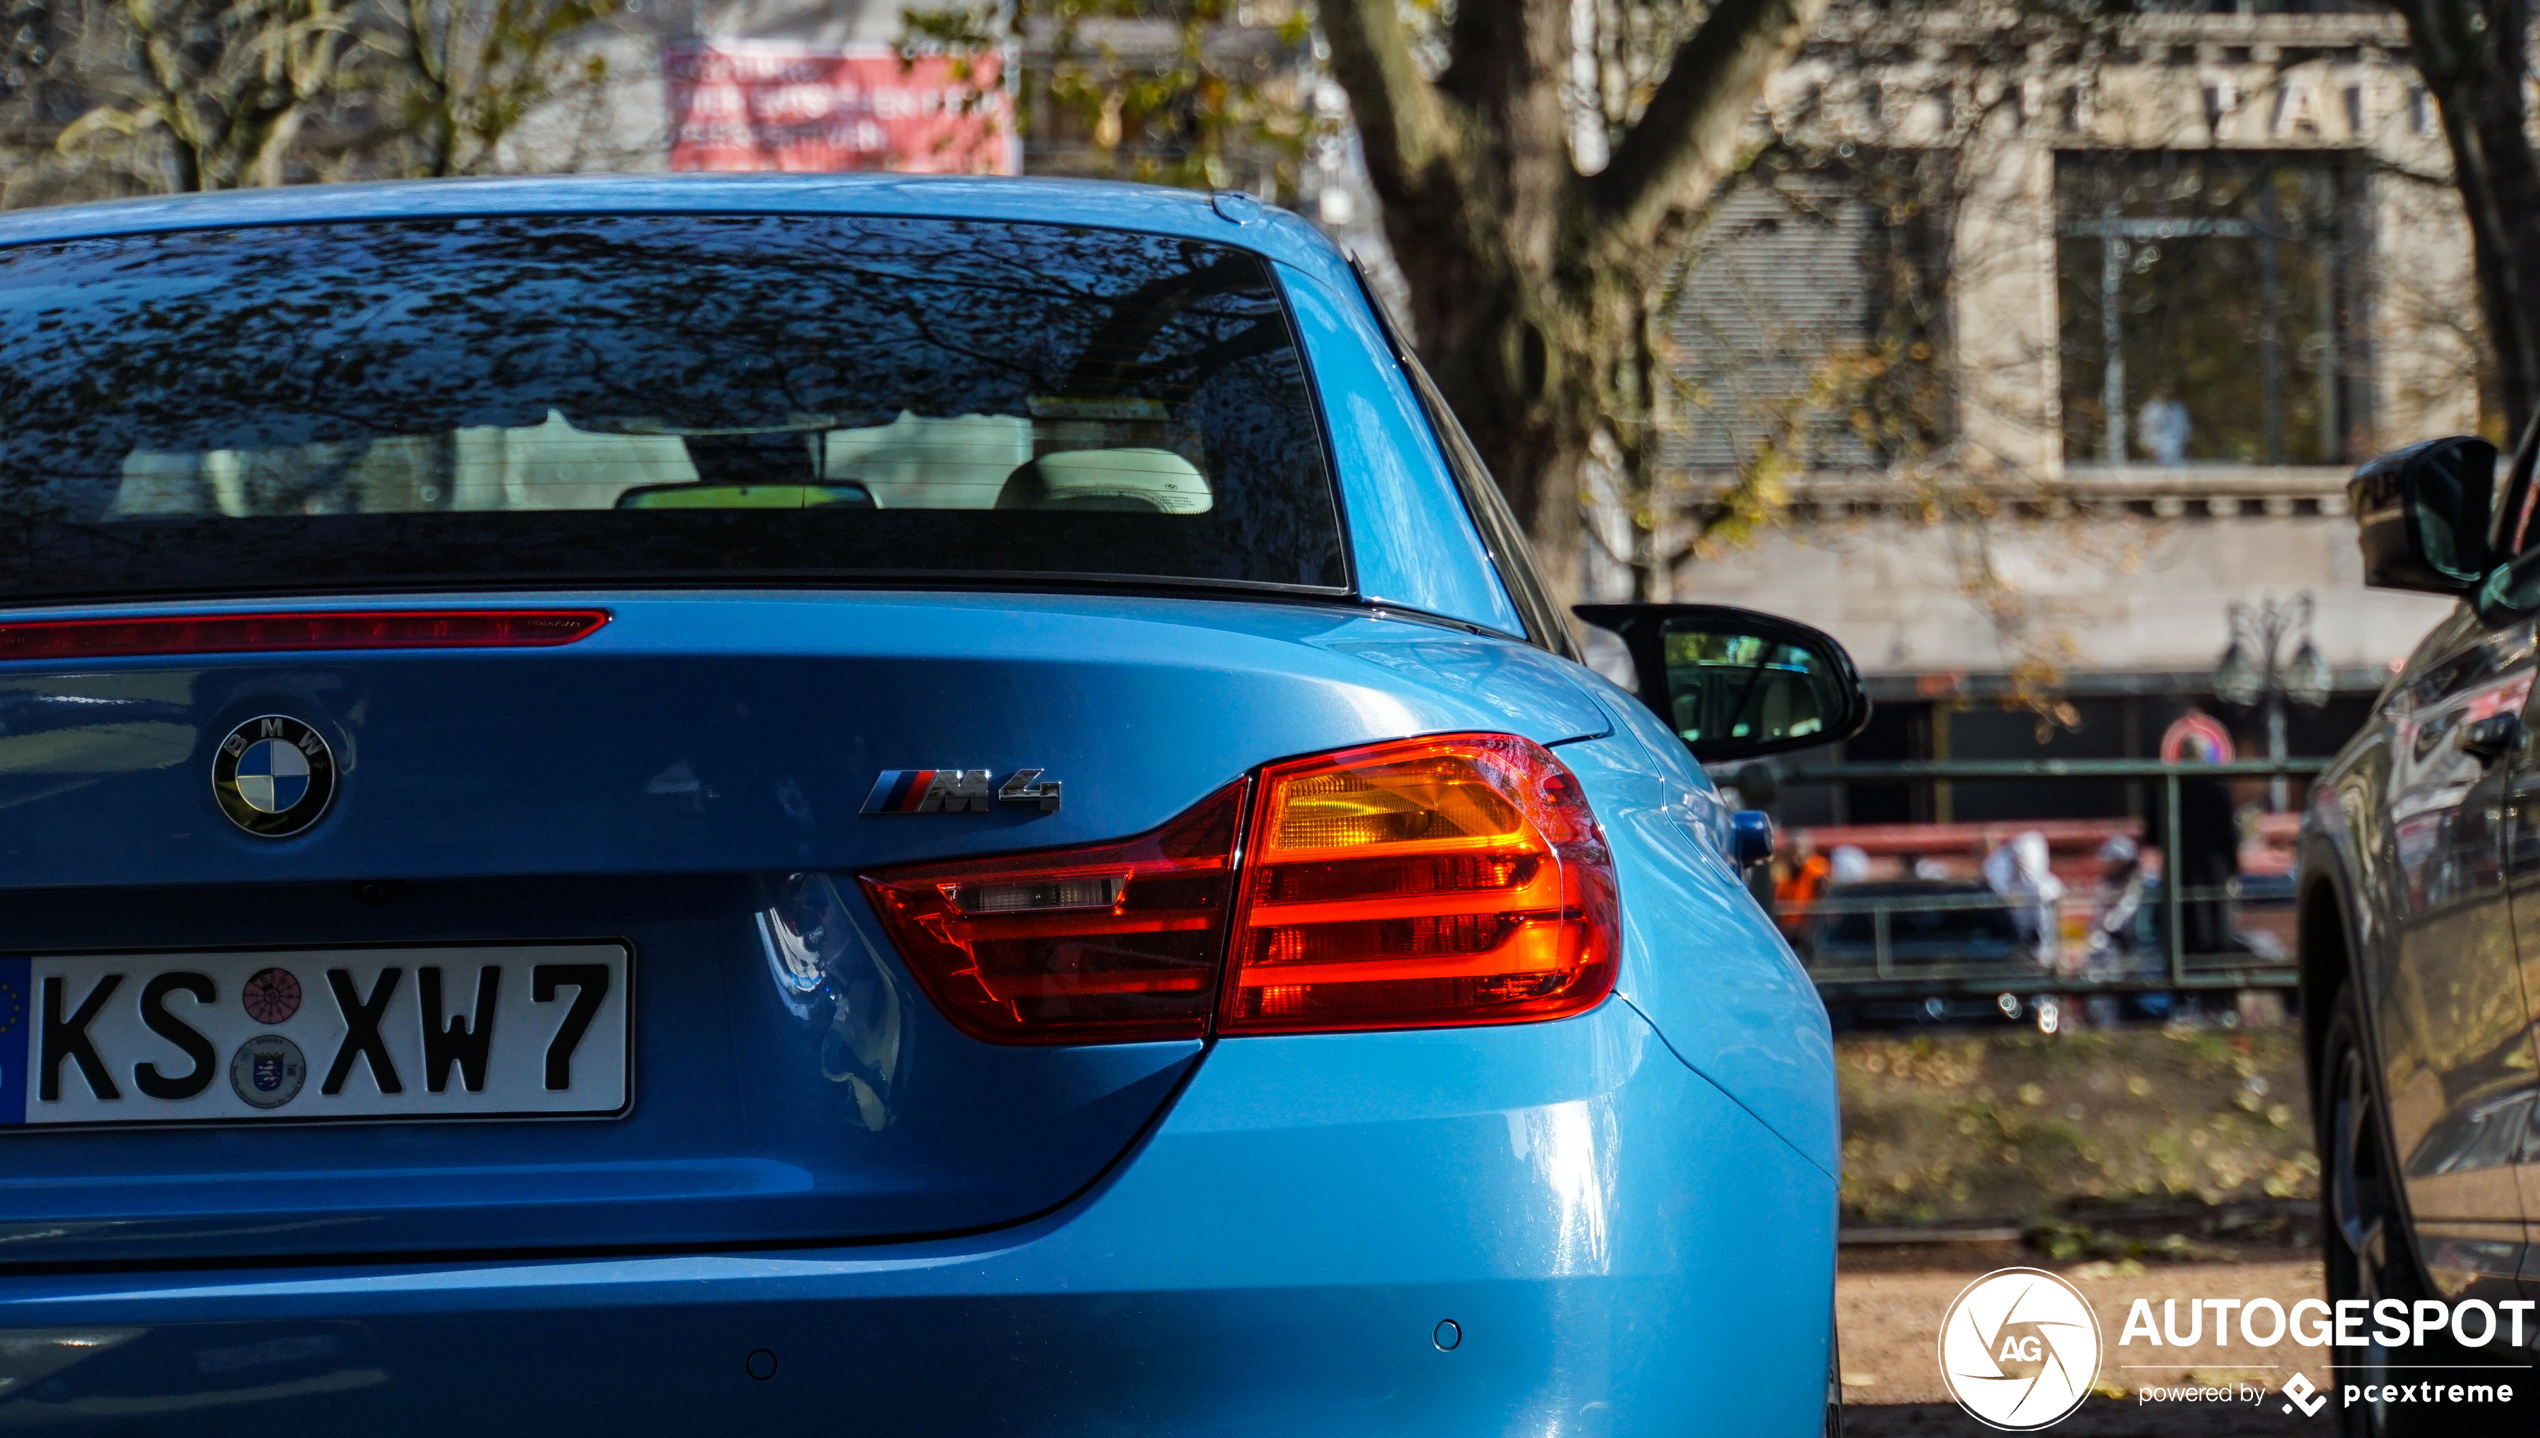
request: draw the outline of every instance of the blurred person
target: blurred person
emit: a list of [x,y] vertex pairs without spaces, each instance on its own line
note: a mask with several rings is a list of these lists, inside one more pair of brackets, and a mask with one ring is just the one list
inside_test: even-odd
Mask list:
[[2023,941],[2031,944],[2040,967],[2055,968],[2062,948],[2057,909],[2066,890],[2051,870],[2049,845],[2042,832],[2025,831],[1987,855],[1981,869],[1986,883],[1994,893],[2014,902],[2011,911],[2015,926]]
[[2095,855],[2103,870],[2098,883],[2090,940],[2089,967],[2094,977],[2113,977],[2135,970],[2147,949],[2140,936],[2148,882],[2139,844],[2128,835],[2114,835],[2105,840]]
[[[2178,884],[2182,896],[2180,919],[2186,955],[2245,952],[2230,923],[2226,888],[2239,874],[2241,827],[2229,786],[2219,777],[2183,776],[2179,781],[2175,833],[2163,833],[2163,884]],[[2192,704],[2170,727],[2162,743],[2163,760],[2187,764],[2228,764],[2236,756],[2227,728]]]
[[1755,761],[1739,766],[1722,796],[1736,808],[1757,809],[1771,814],[1776,811],[1780,788],[1777,768],[1768,761]]
[[1832,871],[1829,859],[1817,852],[1812,836],[1802,830],[1794,840],[1788,862],[1776,861],[1773,916],[1786,937],[1805,953],[1804,940],[1813,916],[1812,906],[1820,898]]
[[1830,852],[1828,880],[1831,884],[1844,885],[1867,882],[1871,876],[1871,860],[1865,851],[1855,845],[1838,845]]
[[2137,417],[2137,429],[2143,448],[2162,467],[2179,467],[2185,463],[2192,427],[2186,407],[2177,397],[2174,385],[2164,381],[2144,404]]

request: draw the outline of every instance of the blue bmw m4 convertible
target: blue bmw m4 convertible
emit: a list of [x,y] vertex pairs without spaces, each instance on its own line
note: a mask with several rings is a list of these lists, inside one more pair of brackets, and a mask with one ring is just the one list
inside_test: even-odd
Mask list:
[[1585,669],[1487,474],[1347,260],[1304,224],[1237,198],[1045,182],[793,177],[534,181],[274,191],[0,216],[0,1426],[122,1433],[726,1432],[1806,1435],[1829,1429],[1838,1130],[1821,1003],[1740,877],[1769,833],[1727,812],[1698,763],[1839,739],[1866,715],[1851,663],[1821,634],[1737,609],[1607,606],[1639,667],[1638,697]]

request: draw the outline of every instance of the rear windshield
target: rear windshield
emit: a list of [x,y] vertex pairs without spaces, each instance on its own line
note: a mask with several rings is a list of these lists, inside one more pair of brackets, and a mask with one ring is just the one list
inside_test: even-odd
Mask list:
[[616,581],[777,583],[903,577],[1096,577],[1336,589],[1346,584],[1333,487],[1297,347],[1266,264],[1256,256],[1185,239],[1050,225],[860,217],[549,216],[250,228],[67,242],[0,252],[0,598]]

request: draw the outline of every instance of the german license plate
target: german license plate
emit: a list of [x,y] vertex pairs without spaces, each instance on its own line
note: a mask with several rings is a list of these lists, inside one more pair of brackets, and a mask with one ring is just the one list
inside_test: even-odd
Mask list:
[[621,1114],[629,1105],[632,954],[622,943],[0,958],[0,1126],[323,1120],[488,1119]]

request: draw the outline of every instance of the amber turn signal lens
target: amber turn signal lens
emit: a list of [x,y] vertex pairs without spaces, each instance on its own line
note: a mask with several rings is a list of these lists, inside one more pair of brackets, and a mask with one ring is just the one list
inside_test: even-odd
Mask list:
[[903,868],[863,877],[866,892],[916,979],[954,1024],[975,1037],[1002,1043],[1092,1043],[1202,1037],[1216,1004],[1232,886],[1232,855],[1245,785],[1239,780],[1159,829],[1113,844]]
[[1383,744],[1274,765],[1264,770],[1245,854],[1242,897],[1218,1028],[1227,1034],[1461,1025],[1539,1020],[1581,1012],[1601,1001],[1613,987],[1618,940],[1613,870],[1604,839],[1573,775],[1545,748],[1513,735],[1453,735]]

